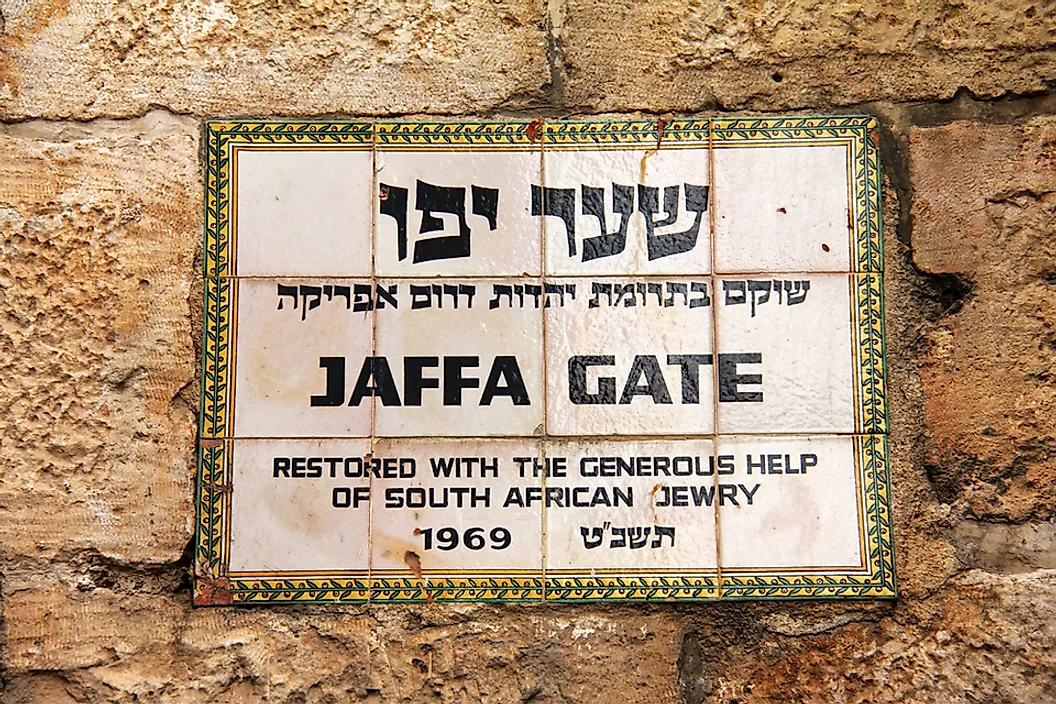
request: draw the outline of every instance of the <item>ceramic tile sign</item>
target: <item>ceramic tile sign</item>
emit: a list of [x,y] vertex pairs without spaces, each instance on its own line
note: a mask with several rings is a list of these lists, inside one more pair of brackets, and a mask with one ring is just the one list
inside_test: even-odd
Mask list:
[[197,604],[305,602],[688,600],[891,597],[895,595],[887,453],[879,174],[875,125],[869,117],[830,117],[478,122],[458,121],[212,122],[205,131],[205,305],[195,567]]

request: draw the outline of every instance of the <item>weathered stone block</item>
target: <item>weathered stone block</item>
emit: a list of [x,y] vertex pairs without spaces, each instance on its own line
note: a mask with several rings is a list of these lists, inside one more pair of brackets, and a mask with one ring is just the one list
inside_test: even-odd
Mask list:
[[1056,507],[1056,490],[1051,469],[1056,450],[1056,390],[1051,381],[1056,358],[1056,310],[1054,220],[1056,212],[1056,120],[1044,117],[1021,126],[960,123],[911,132],[914,261],[925,273],[962,275],[972,281],[972,292],[926,333],[930,346],[922,361],[929,473],[942,502],[964,499],[976,517],[1022,519],[1051,516]]
[[160,597],[124,598],[105,590],[95,590],[80,595],[57,586],[22,590],[6,597],[4,601],[6,628],[5,663],[16,672],[39,670],[62,670],[95,667],[120,660],[133,654],[170,647],[176,638],[180,609],[171,599]]
[[369,684],[368,621],[361,616],[337,613],[309,616],[271,611],[190,610],[189,599],[162,595],[135,596],[98,589],[78,593],[53,584],[39,584],[6,596],[4,607],[6,634],[4,660],[10,673],[16,676],[42,670],[61,671],[92,701],[267,701],[270,695],[284,702],[292,691],[308,692],[327,684],[345,700],[350,692],[364,693]]
[[594,110],[687,110],[712,108],[762,110],[813,109],[875,101],[899,102],[950,98],[960,87],[985,97],[1042,90],[1056,75],[1056,49],[1051,45],[1056,16],[1041,3],[1022,0],[949,4],[935,0],[912,4],[870,3],[843,4],[812,0],[779,3],[629,2],[625,0],[568,0],[559,36],[568,71],[564,89],[569,105]]
[[189,541],[193,514],[192,496],[196,397],[190,294],[200,230],[200,197],[196,129],[177,121],[149,118],[123,136],[108,136],[103,124],[98,138],[62,138],[60,129],[10,127],[0,132],[0,220],[3,224],[0,263],[0,314],[4,319],[0,341],[0,444],[0,549],[6,557],[54,555],[57,551],[94,550],[120,561],[164,562],[177,559]]
[[734,699],[750,704],[777,701],[802,702],[1032,702],[1051,701],[1056,694],[1051,650],[1056,644],[1056,628],[1049,613],[1056,605],[1056,581],[1052,572],[1038,572],[1009,578],[976,572],[969,572],[933,598],[935,612],[918,621],[905,613],[871,622],[861,621],[829,629],[819,634],[787,638],[769,634],[753,646],[735,645],[724,652],[730,661],[716,690],[714,700],[726,702]]
[[1021,524],[1010,524],[965,520],[955,524],[949,532],[950,538],[956,546],[958,556],[962,563],[992,572],[1007,573],[1023,573],[1040,569],[1056,569],[1056,524],[1050,521]]
[[33,696],[60,691],[55,681],[32,676],[40,671],[59,672],[79,698],[91,701],[312,701],[434,701],[452,704],[467,702],[611,702],[614,698],[644,704],[674,704],[677,700],[677,663],[682,628],[672,613],[635,613],[629,609],[605,616],[473,605],[381,607],[372,609],[310,608],[295,611],[272,609],[190,609],[188,595],[130,595],[104,589],[70,590],[58,584],[27,581],[5,598],[3,659],[16,691],[28,702],[47,701]]
[[541,0],[424,2],[322,0],[299,2],[283,0],[234,0],[210,3],[142,0],[37,0],[28,2],[0,1],[6,25],[0,48],[0,117],[116,117],[141,114],[156,105],[177,112],[211,116],[306,115],[327,113],[384,114],[415,112],[479,112],[532,98],[550,81]]

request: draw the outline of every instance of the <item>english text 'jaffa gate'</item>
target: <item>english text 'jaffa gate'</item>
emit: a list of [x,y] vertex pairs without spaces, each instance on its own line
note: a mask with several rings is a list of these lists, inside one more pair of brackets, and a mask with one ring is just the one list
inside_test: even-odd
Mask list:
[[893,597],[896,593],[888,464],[880,178],[876,121],[866,116],[647,120],[431,121],[214,121],[206,128],[205,315],[195,562],[197,603],[707,600],[771,598]]

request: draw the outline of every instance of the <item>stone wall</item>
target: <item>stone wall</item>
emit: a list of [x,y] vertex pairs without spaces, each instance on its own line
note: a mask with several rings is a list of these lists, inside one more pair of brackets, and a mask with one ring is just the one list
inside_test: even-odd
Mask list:
[[[6,702],[418,702],[699,704],[703,702],[1039,702],[1056,700],[1056,68],[1056,7],[1051,0],[919,0],[915,2],[542,0],[0,0],[0,598],[0,697]],[[200,313],[201,121],[208,117],[415,115],[538,117],[598,114],[713,115],[726,112],[874,113],[882,122],[892,472],[901,599],[896,602],[577,605],[454,605],[192,609],[190,555]]]

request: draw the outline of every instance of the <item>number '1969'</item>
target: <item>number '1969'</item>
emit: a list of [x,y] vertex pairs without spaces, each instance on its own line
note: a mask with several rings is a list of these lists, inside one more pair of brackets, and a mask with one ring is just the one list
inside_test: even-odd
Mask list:
[[496,550],[503,550],[510,546],[512,539],[510,531],[504,527],[496,527],[487,532],[485,528],[477,527],[466,528],[460,535],[458,529],[451,527],[446,527],[435,530],[430,528],[418,528],[415,533],[422,536],[425,550],[437,549],[447,551],[456,549],[460,544],[471,550],[480,550],[486,547]]

